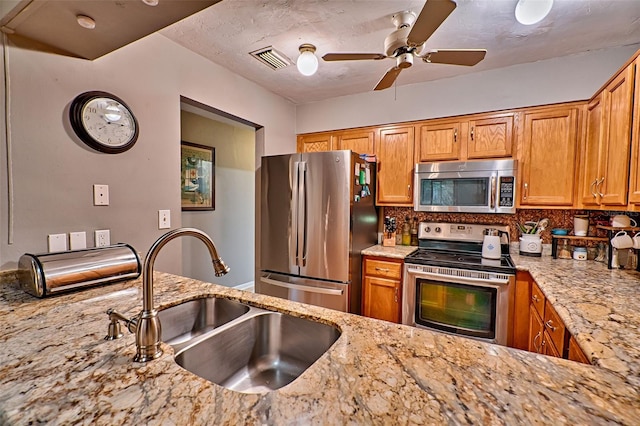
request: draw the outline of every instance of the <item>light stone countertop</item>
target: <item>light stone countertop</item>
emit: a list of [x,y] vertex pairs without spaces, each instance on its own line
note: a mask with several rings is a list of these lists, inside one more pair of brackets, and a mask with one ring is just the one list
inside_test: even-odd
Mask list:
[[375,256],[386,257],[398,259],[403,259],[407,256],[419,248],[416,246],[401,246],[403,245],[389,246],[376,245],[361,251],[361,255]]
[[[198,297],[216,295],[338,326],[342,334],[335,344],[293,383],[269,394],[242,394],[222,388],[181,369],[173,360],[171,347],[163,344],[164,356],[146,364],[131,362],[135,351],[134,336],[127,333],[121,340],[103,341],[108,322],[105,310],[111,307],[131,316],[141,309],[141,279],[39,300],[21,292],[15,282],[0,287],[0,424],[19,425],[36,423],[109,425],[128,424],[440,424],[638,424],[640,420],[640,398],[637,385],[637,360],[630,356],[622,360],[631,362],[626,375],[606,368],[590,366],[454,336],[409,327],[219,286],[163,273],[155,273],[156,304],[163,307]],[[540,273],[544,262],[521,261],[547,290],[552,287],[546,281],[563,280],[575,266],[563,265],[555,272]],[[597,268],[587,281],[596,283],[596,272],[607,279],[619,279],[621,272],[608,273]],[[570,327],[580,329],[582,323],[576,320]],[[559,293],[553,305],[562,306]]]

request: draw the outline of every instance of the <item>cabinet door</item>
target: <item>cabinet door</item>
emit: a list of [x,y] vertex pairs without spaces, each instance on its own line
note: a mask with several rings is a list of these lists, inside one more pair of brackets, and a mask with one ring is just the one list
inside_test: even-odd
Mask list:
[[412,206],[413,197],[412,188],[413,181],[414,135],[414,126],[385,128],[380,130],[378,142],[376,146],[377,164],[378,168],[376,197],[378,205]]
[[439,160],[458,160],[461,156],[462,136],[461,127],[461,123],[456,122],[444,122],[429,124],[422,124],[418,126],[419,137],[417,147],[417,162],[427,162]]
[[530,307],[529,326],[529,338],[528,351],[538,353],[543,353],[543,345],[544,335],[543,337],[544,330],[542,320],[540,316],[534,307]]
[[522,137],[523,154],[521,172],[520,204],[524,206],[573,206],[576,176],[576,162],[578,119],[578,107],[561,106],[537,111],[529,111],[524,113]]
[[545,305],[544,318],[543,320],[544,324],[545,332],[551,340],[561,357],[566,347],[566,337],[567,337],[565,325],[549,301],[547,300]]
[[474,159],[508,157],[512,156],[513,136],[513,114],[497,116],[473,120],[469,122],[469,134],[467,146],[467,159]]
[[632,150],[631,157],[631,166],[629,184],[629,202],[637,206],[640,202],[640,147],[638,146],[640,143],[640,57],[634,62],[635,70],[635,89],[633,114],[632,125],[632,141],[631,146]]
[[375,130],[360,130],[358,131],[346,131],[337,134],[335,138],[335,149],[341,150],[345,150],[349,149],[358,154],[374,154]]
[[516,276],[513,307],[513,329],[511,347],[527,350],[529,345],[529,328],[530,314],[531,284],[532,280],[531,275],[527,272],[517,271]]
[[554,357],[561,358],[561,352],[555,347],[553,339],[549,335],[546,330],[543,333],[542,352],[543,354]]
[[368,317],[380,319],[397,323],[400,323],[400,281],[368,276],[365,276],[363,290],[363,315]]
[[597,206],[599,203],[598,189],[598,184],[601,178],[599,167],[602,146],[603,124],[603,104],[602,100],[603,94],[601,93],[587,105],[586,112],[586,131],[582,153],[582,160],[583,168],[581,182],[581,201],[584,206]]
[[586,364],[591,364],[588,358],[579,346],[572,335],[569,340],[569,344],[568,359],[574,361]]
[[316,134],[312,134],[300,135],[297,138],[297,152],[315,152],[328,151],[332,149],[333,137],[332,133],[320,133]]
[[633,92],[634,68],[632,64],[606,87],[604,91],[604,105],[605,123],[604,134],[605,148],[603,152],[604,157],[601,163],[604,180],[599,186],[599,190],[602,194],[601,199],[601,205],[626,205],[629,173],[629,165]]

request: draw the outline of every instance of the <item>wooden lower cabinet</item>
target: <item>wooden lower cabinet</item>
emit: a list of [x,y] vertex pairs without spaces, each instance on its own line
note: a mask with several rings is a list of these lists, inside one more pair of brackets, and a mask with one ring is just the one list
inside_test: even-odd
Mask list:
[[517,271],[516,276],[514,296],[512,313],[509,317],[513,318],[512,327],[512,338],[508,346],[528,351],[530,338],[529,333],[530,327],[529,325],[530,317],[531,283],[534,281],[528,272],[521,271]]
[[401,283],[403,262],[395,259],[366,256],[363,259],[363,284],[362,311],[364,316],[370,317],[397,323],[401,323],[401,300],[402,288]]
[[577,343],[574,337],[572,335],[569,340],[568,359],[574,361],[586,364],[591,364],[586,354],[582,350]]

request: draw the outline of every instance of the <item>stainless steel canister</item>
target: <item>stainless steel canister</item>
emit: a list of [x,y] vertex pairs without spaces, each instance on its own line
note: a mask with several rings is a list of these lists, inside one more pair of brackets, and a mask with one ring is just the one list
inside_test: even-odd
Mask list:
[[35,254],[24,253],[19,260],[19,279],[21,287],[24,291],[37,297],[44,297],[55,294],[81,289],[87,287],[115,282],[139,277],[142,269],[140,260],[135,250],[127,244],[116,244],[111,246],[53,253]]

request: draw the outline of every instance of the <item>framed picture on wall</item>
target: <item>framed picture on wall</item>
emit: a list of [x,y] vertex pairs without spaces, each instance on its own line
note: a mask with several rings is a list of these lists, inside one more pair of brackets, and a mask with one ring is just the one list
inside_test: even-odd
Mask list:
[[183,211],[215,210],[215,148],[182,141],[181,144],[181,205]]

